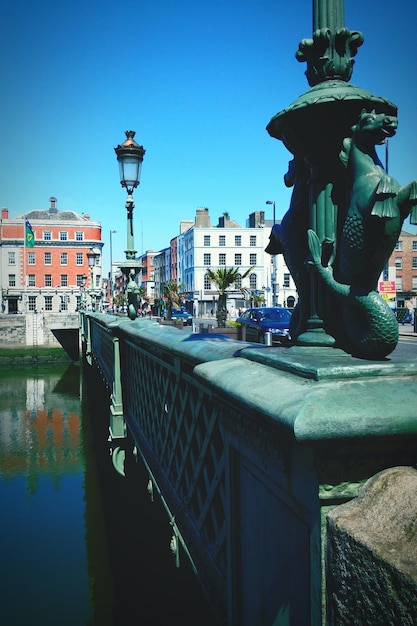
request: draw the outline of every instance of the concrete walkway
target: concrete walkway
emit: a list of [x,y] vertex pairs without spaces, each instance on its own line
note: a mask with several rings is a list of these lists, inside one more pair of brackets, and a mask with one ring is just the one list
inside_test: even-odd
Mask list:
[[409,323],[403,324],[399,323],[399,332],[400,336],[410,336],[417,337],[417,333],[415,332],[414,331],[414,325]]

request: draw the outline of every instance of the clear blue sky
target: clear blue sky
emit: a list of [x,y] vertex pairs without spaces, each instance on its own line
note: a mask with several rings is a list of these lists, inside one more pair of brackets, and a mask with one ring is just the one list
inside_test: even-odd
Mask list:
[[[120,186],[114,147],[125,139],[124,130],[134,129],[146,150],[140,187],[135,192],[134,232],[137,252],[164,248],[179,231],[179,220],[194,218],[197,206],[209,207],[213,225],[226,210],[242,227],[251,211],[271,211],[265,200],[275,200],[277,219],[288,209],[290,194],[282,182],[290,155],[282,143],[270,137],[265,128],[270,119],[308,89],[304,63],[298,63],[294,56],[301,39],[312,36],[312,0],[176,0],[36,0],[15,0],[3,6],[0,28],[2,47],[0,70],[2,93],[0,128],[1,206],[8,207],[13,217],[34,209],[48,209],[50,195],[58,198],[58,209],[87,213],[102,222],[105,267],[109,261],[109,231],[113,228],[113,259],[123,259],[126,242],[125,192]],[[352,83],[395,102],[399,110],[399,128],[389,147],[390,174],[404,185],[417,176],[417,79],[417,3],[413,0],[367,0],[345,0],[345,23],[350,29],[363,31],[365,42],[357,54]]]

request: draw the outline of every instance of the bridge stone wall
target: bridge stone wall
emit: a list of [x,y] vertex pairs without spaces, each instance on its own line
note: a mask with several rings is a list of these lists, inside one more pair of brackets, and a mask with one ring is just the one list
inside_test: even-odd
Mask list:
[[[333,349],[290,348],[283,349],[242,342],[218,334],[190,332],[144,320],[117,319],[101,314],[89,313],[83,316],[83,341],[87,364],[98,367],[111,392],[108,420],[115,468],[120,472],[123,449],[127,456],[133,441],[149,473],[151,483],[163,499],[174,533],[173,546],[183,546],[212,602],[221,624],[245,626],[325,626],[330,622],[334,598],[326,571],[327,519],[345,503],[357,501],[362,485],[377,473],[400,465],[415,466],[417,462],[417,363],[365,362]],[[349,623],[363,623],[351,613]],[[362,577],[359,565],[352,576]],[[401,509],[401,494],[395,504]],[[411,560],[417,569],[415,552]],[[381,616],[385,605],[381,597]]]

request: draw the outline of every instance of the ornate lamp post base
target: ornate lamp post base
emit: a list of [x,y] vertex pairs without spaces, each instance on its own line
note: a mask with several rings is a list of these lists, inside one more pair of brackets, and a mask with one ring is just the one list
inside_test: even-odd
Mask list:
[[139,273],[142,267],[138,261],[130,260],[119,266],[122,272],[126,277],[128,281],[126,289],[127,311],[129,318],[133,320],[137,318],[138,304],[138,298],[139,288],[135,280],[136,275]]
[[291,334],[297,345],[324,346],[336,345],[360,358],[383,359],[395,348],[398,338],[398,325],[392,312],[376,291],[378,279],[397,241],[404,219],[411,213],[412,224],[417,218],[417,180],[403,188],[387,174],[377,156],[375,146],[395,134],[397,122],[395,105],[385,99],[348,83],[353,69],[353,57],[364,40],[361,32],[348,30],[343,23],[343,0],[315,0],[314,5],[314,38],[301,41],[296,56],[298,60],[307,62],[307,76],[311,89],[274,117],[266,128],[270,135],[281,140],[294,156],[284,180],[286,185],[293,188],[290,208],[279,225],[274,225],[267,250],[272,256],[281,252],[297,286],[299,301],[292,321]]

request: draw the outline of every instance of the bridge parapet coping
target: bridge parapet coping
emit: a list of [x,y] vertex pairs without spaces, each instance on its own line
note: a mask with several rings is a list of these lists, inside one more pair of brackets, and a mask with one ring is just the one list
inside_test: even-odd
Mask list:
[[[216,612],[224,617],[236,609],[238,615],[257,614],[267,602],[272,615],[276,617],[280,606],[289,606],[296,623],[325,624],[321,587],[325,590],[322,554],[326,548],[325,518],[331,508],[356,497],[362,484],[379,471],[399,465],[415,465],[417,445],[417,379],[415,362],[393,365],[389,361],[368,363],[339,353],[332,348],[304,349],[261,346],[207,333],[197,334],[147,320],[116,319],[104,315],[88,314],[94,360],[101,369],[114,367],[107,354],[117,340],[120,351],[120,383],[123,387],[123,406],[113,408],[114,416],[125,422],[158,491],[162,494],[173,528],[184,544],[203,585],[212,590]],[[236,562],[246,564],[237,572]],[[271,584],[277,592],[270,595]]]

